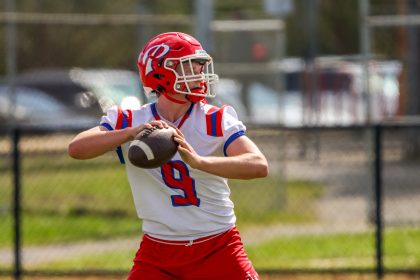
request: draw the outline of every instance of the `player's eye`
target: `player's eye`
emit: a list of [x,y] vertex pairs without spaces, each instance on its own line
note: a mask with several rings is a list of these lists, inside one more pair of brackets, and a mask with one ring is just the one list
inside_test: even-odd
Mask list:
[[207,62],[207,60],[203,59],[194,59],[193,62],[200,64],[202,66],[204,66]]

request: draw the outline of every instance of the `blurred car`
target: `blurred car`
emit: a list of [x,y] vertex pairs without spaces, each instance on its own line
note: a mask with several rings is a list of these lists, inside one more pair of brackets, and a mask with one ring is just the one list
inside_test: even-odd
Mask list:
[[110,107],[115,104],[127,108],[138,108],[142,102],[141,91],[138,75],[132,71],[116,69],[88,69],[74,68],[72,69],[62,69],[36,70],[20,74],[16,78],[16,85],[25,87],[37,89],[42,91],[61,102],[71,110],[90,115],[100,117]]
[[0,121],[2,126],[15,124],[29,126],[56,127],[86,127],[98,124],[98,119],[90,115],[83,114],[71,110],[61,102],[42,91],[36,89],[17,86],[12,93],[9,86],[0,86]]
[[[294,65],[283,68],[282,76],[284,83],[284,90],[280,92],[257,80],[253,81],[247,81],[248,85],[245,89],[239,80],[229,79],[220,79],[217,85],[217,94],[215,100],[208,101],[216,105],[228,104],[233,106],[242,120],[249,123],[264,124],[279,124],[292,127],[297,127],[307,125],[321,125],[325,126],[363,124],[366,118],[366,101],[363,95],[363,67],[360,63],[340,62],[334,61],[334,65],[326,65],[319,69],[316,92],[310,92],[310,80],[307,72],[303,71],[302,66],[298,62],[292,61]],[[398,78],[401,72],[401,64],[396,61],[377,61],[370,69],[369,115],[372,122],[377,122],[395,117],[398,112],[399,88]],[[245,91],[247,103],[242,95]]]
[[236,80],[232,79],[219,79],[218,83],[214,85],[216,92],[216,97],[213,99],[208,98],[208,102],[216,106],[229,105],[233,107],[241,120],[245,120],[248,116],[247,115],[247,109],[245,105],[242,100],[242,86],[240,82]]
[[240,119],[247,123],[262,124],[273,124],[286,123],[289,125],[296,125],[300,124],[300,116],[302,109],[301,104],[298,99],[296,99],[294,95],[285,97],[283,97],[274,90],[260,83],[256,82],[251,83],[248,88],[248,102],[249,106],[248,111],[241,96],[243,88],[240,82],[230,79],[220,79],[217,85],[217,94],[215,100],[208,100],[212,103],[219,106],[226,104],[232,106],[237,113]]

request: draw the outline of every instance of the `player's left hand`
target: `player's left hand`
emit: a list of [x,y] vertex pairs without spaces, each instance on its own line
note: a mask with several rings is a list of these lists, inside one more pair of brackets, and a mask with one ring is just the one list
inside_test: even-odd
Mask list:
[[177,128],[176,129],[176,133],[174,139],[179,145],[178,147],[178,151],[182,157],[183,161],[193,168],[198,168],[199,164],[201,160],[201,156],[199,156],[190,144],[186,141],[185,137],[181,131]]

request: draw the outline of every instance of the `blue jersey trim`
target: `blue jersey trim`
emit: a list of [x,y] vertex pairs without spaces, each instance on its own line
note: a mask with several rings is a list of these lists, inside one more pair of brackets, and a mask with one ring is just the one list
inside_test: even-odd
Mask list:
[[[125,164],[125,160],[123,154],[121,146],[119,146],[116,148],[116,152],[118,156],[119,160],[121,164]],[[102,126],[109,130],[109,131],[113,131],[114,130],[111,125],[110,125],[107,123],[102,123],[101,126]]]
[[151,106],[152,115],[154,116],[155,120],[160,120],[160,117],[157,111],[156,104],[157,103],[152,103]]
[[122,122],[121,129],[127,128],[129,125],[127,118],[127,115],[123,112],[122,111],[123,117]]
[[123,154],[121,146],[118,146],[116,150],[116,152],[118,156],[119,160],[121,164],[125,164],[125,160]]
[[245,135],[245,131],[241,130],[231,135],[227,140],[224,145],[223,151],[225,156],[227,156],[227,155],[226,151],[229,145],[235,140],[240,137]]
[[114,130],[113,129],[112,126],[107,123],[101,123],[101,127],[102,126],[109,130],[110,131]]
[[191,104],[188,110],[187,109],[187,114],[190,115],[190,113],[191,113],[195,103],[191,103]]
[[210,116],[211,120],[211,124],[212,136],[217,136],[216,125],[217,127],[217,111],[213,112]]

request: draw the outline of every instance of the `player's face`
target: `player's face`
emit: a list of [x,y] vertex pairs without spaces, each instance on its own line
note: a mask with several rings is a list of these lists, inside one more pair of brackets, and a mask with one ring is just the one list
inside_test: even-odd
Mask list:
[[[205,62],[199,61],[187,61],[182,63],[182,65],[180,64],[177,66],[176,71],[180,76],[189,76],[202,74]],[[188,82],[188,86],[192,89],[199,87],[201,87],[201,81],[190,81],[192,82]]]
[[176,71],[180,76],[187,76],[201,74],[203,71],[204,64],[201,63],[196,61],[186,61],[181,64],[178,64]]
[[[194,60],[190,60],[184,61],[176,66],[175,70],[177,74],[177,79],[175,87],[182,93],[179,97],[183,99],[190,100],[185,94],[203,94],[207,89],[206,81],[206,77],[204,72],[204,68],[209,61],[202,59],[196,59]],[[179,96],[176,93],[175,96]]]

